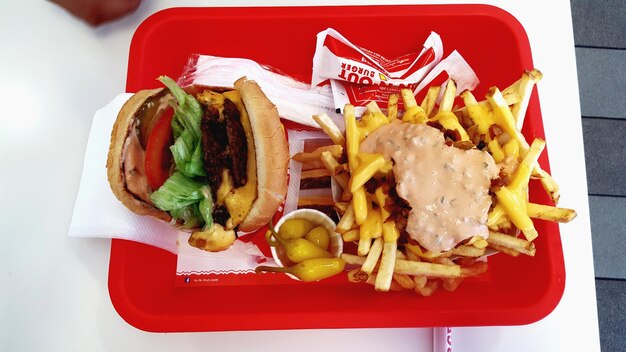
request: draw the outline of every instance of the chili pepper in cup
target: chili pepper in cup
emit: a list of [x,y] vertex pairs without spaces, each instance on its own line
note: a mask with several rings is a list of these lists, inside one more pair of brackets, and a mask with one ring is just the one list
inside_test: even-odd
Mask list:
[[266,241],[271,246],[282,246],[288,259],[295,263],[299,263],[309,259],[320,258],[331,258],[332,256],[328,251],[317,246],[311,242],[303,238],[297,238],[289,240],[282,239],[275,231],[274,228],[270,224],[270,229],[266,234]]
[[256,273],[265,272],[279,272],[292,274],[302,281],[308,282],[317,281],[333,276],[343,271],[345,263],[341,258],[316,258],[305,260],[291,267],[280,267],[260,266],[255,269]]
[[318,247],[327,250],[329,246],[330,240],[330,236],[328,232],[324,226],[317,226],[307,232],[304,238],[309,241],[316,245]]
[[304,237],[309,231],[315,227],[315,225],[309,221],[305,219],[299,219],[291,219],[286,221],[281,225],[279,229],[278,234],[282,239],[289,240],[295,239]]

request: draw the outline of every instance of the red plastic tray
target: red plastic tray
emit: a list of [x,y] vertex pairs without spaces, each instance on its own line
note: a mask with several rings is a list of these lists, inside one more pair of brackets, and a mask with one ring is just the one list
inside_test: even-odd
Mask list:
[[[544,317],[556,307],[564,291],[565,273],[559,230],[556,224],[537,220],[536,226],[541,236],[536,240],[537,254],[534,258],[523,256],[514,258],[501,254],[489,257],[489,272],[481,278],[466,281],[454,292],[439,291],[432,297],[424,298],[411,292],[377,293],[371,286],[351,284],[344,280],[309,284],[292,281],[283,285],[262,285],[199,287],[175,287],[176,256],[163,250],[124,240],[113,240],[109,267],[109,291],[114,307],[127,322],[139,329],[158,332],[318,328],[517,325],[531,323]],[[436,31],[443,39],[446,55],[453,49],[458,49],[475,70],[482,82],[475,94],[480,97],[493,85],[503,88],[518,79],[524,69],[533,69],[530,47],[523,27],[513,16],[498,8],[480,5],[442,5],[438,6],[375,6],[259,8],[177,8],[161,11],[146,19],[137,30],[131,42],[127,86],[129,92],[158,86],[155,78],[163,74],[178,78],[190,53],[247,58],[271,65],[300,80],[309,82],[316,32],[332,26],[355,43],[377,51],[388,58],[418,49],[430,31]],[[530,103],[524,132],[527,137],[544,137],[539,101],[535,92]],[[549,200],[537,183],[531,183],[532,201],[549,204]],[[549,170],[546,152],[539,161]]]

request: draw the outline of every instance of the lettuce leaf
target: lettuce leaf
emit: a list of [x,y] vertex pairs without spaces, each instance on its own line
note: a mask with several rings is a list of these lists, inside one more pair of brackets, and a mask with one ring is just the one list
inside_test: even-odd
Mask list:
[[155,206],[162,210],[169,212],[172,217],[183,221],[185,227],[191,228],[204,226],[208,228],[213,224],[212,220],[213,202],[209,186],[206,184],[193,180],[187,177],[180,171],[176,171],[168,178],[162,186],[151,194],[150,198]]
[[202,116],[202,109],[200,104],[192,95],[188,94],[175,83],[177,82],[166,76],[162,76],[158,78],[170,91],[177,101],[177,105],[172,103],[175,112],[172,120],[172,124],[175,140],[174,144],[170,147],[177,169],[186,176],[192,178],[198,176],[206,176],[206,172],[204,168],[201,141],[201,133],[200,124]]
[[183,221],[183,227],[188,229],[202,227],[203,225],[203,220],[201,215],[199,211],[198,203],[189,206],[174,210],[170,211],[170,215],[174,218]]

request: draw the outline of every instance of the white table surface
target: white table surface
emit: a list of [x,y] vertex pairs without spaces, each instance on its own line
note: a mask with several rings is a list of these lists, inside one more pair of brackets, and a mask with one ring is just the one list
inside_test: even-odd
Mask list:
[[[0,117],[0,351],[116,351],[217,350],[226,351],[253,350],[359,350],[430,351],[430,329],[354,329],[165,334],[148,333],[135,329],[123,321],[111,305],[107,288],[110,240],[68,238],[67,232],[79,183],[85,147],[93,113],[125,88],[128,50],[132,34],[144,18],[161,9],[176,6],[251,6],[255,1],[181,1],[145,0],[137,12],[130,16],[96,29],[89,27],[47,1],[0,1],[0,89],[4,110]],[[526,29],[532,49],[535,66],[544,73],[539,90],[552,171],[562,188],[562,206],[574,208],[579,212],[575,222],[561,227],[567,277],[564,295],[554,312],[539,322],[527,326],[464,328],[454,329],[454,351],[595,351],[600,349],[599,342],[585,169],[570,7],[569,1],[516,1],[494,0],[487,2],[501,7],[516,16]],[[301,0],[301,4],[357,3],[356,1],[330,2]],[[266,1],[266,5],[291,5],[290,1]]]

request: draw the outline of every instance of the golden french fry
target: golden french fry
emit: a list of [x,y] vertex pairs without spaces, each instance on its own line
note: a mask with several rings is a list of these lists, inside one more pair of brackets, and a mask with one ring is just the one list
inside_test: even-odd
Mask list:
[[529,181],[532,171],[533,167],[536,163],[541,153],[545,147],[545,141],[536,138],[533,142],[524,158],[518,167],[510,182],[507,186],[511,189],[511,191],[519,194],[523,187],[527,185]]
[[354,110],[354,105],[346,104],[344,108],[345,131],[346,135],[346,148],[349,165],[351,171],[356,169],[358,161],[356,160],[356,156],[359,150],[360,138],[357,128],[356,120]]
[[336,159],[332,155],[331,153],[326,151],[321,153],[321,160],[325,167],[329,170],[332,177],[343,190],[347,190],[349,183],[349,176],[343,173],[339,174],[336,171],[339,165]]
[[476,237],[473,237],[473,242],[472,240],[471,245],[477,248],[482,249],[486,248],[488,246],[488,242],[483,238],[478,236],[474,236]]
[[[506,89],[501,91],[501,93],[507,105],[512,105],[520,102],[521,99],[517,92],[512,90],[518,88],[514,84]],[[474,98],[471,104],[464,100],[465,106],[459,108],[454,110],[454,112],[465,114],[469,112],[469,106],[472,104],[476,104],[485,109],[485,111],[489,113],[492,108],[487,100],[477,101]]]
[[319,147],[311,152],[303,152],[295,154],[292,158],[293,160],[301,162],[317,161],[320,160],[320,157],[323,152],[330,152],[331,155],[336,158],[340,158],[343,152],[343,147],[340,145],[334,144],[336,145],[331,145]]
[[405,111],[402,117],[402,121],[410,123],[420,123],[422,124],[427,122],[427,118],[426,113],[422,107],[417,104],[415,97],[412,90],[406,88],[402,88],[400,92],[402,98]]
[[532,175],[534,177],[538,177],[544,189],[549,195],[555,204],[559,204],[558,203],[560,196],[560,188],[556,181],[552,177],[552,176],[540,168],[538,164],[535,164]]
[[401,256],[397,253],[396,255],[397,259],[402,259],[414,261],[421,261],[420,257],[416,255],[416,254],[409,250],[408,250],[404,252],[406,253],[400,251],[396,251],[402,253],[403,256]]
[[332,120],[326,113],[323,113],[319,115],[314,115],[312,116],[314,120],[336,145],[345,146],[345,139],[343,135],[340,130]]
[[448,265],[402,260],[396,260],[395,265],[394,272],[397,273],[409,275],[418,275],[430,277],[461,277],[461,267],[458,265]]
[[[378,276],[376,273],[372,273],[367,279],[365,282],[374,286]],[[397,282],[393,281],[392,280],[389,291],[402,291],[403,289]]]
[[426,259],[431,260],[435,258],[439,257],[444,253],[440,252],[429,252],[431,251],[424,252],[420,247],[420,246],[407,243],[406,245],[405,243],[405,248],[417,256]]
[[539,236],[532,221],[526,212],[525,205],[516,194],[506,187],[501,187],[499,190],[495,191],[496,196],[498,200],[498,205],[501,205],[504,211],[508,216],[516,227],[522,231],[529,242]]
[[535,246],[532,242],[519,238],[498,232],[490,231],[489,236],[487,240],[490,245],[494,245],[502,247],[509,248],[523,254],[530,256],[534,256],[536,251]]
[[507,156],[513,156],[516,160],[519,156],[519,146],[518,142],[514,139],[511,139],[505,143],[502,147],[502,148],[504,152]]
[[342,253],[340,257],[342,258],[347,265],[355,265],[362,266],[366,259],[366,257],[364,257],[356,255],[344,253]]
[[349,192],[349,189],[344,189],[340,197],[340,200],[343,201],[352,201],[352,193]]
[[443,278],[442,281],[442,288],[447,291],[451,292],[457,289],[458,287],[464,279],[465,278],[462,277],[458,278]]
[[381,126],[389,123],[388,119],[382,112],[378,106],[375,102],[371,102],[367,104],[368,112],[361,117],[360,121],[357,122],[357,129],[360,139],[364,139],[370,133],[377,129]]
[[387,243],[397,242],[399,238],[400,234],[396,226],[395,222],[393,220],[383,223],[382,228],[383,240]]
[[441,281],[439,280],[428,279],[424,286],[422,287],[421,287],[416,284],[415,288],[415,292],[425,297],[430,296],[441,286]]
[[426,113],[420,106],[412,106],[406,110],[402,117],[402,121],[404,122],[416,124],[424,124],[428,121]]
[[495,224],[501,219],[502,212],[506,213],[515,226],[524,232],[526,238],[530,241],[537,237],[537,233],[532,222],[526,212],[527,195],[526,194],[527,185],[531,175],[532,169],[545,146],[545,142],[539,139],[535,139],[527,154],[519,165],[509,184],[505,187],[503,187],[495,192],[498,199],[498,203],[489,217],[488,226],[495,227]]
[[399,98],[398,94],[391,94],[388,99],[387,116],[388,121],[391,122],[396,119],[397,119],[398,113],[398,98]]
[[349,173],[349,165],[346,163],[342,163],[344,164],[337,164],[337,165],[334,170],[335,172],[335,174]]
[[344,202],[338,201],[340,202],[336,202],[334,205],[335,210],[339,212],[339,213],[343,215],[347,210],[347,209],[350,205],[350,203],[348,202]]
[[439,112],[446,111],[451,112],[454,102],[456,95],[456,85],[453,79],[448,79],[439,107]]
[[[519,79],[506,88],[502,90],[503,97],[509,94],[517,94],[518,89],[519,91],[519,87],[521,80],[521,78]],[[514,104],[510,104],[508,105],[512,105]]]
[[368,214],[368,202],[366,193],[365,188],[361,187],[356,190],[353,194],[352,198],[352,202],[355,215],[355,220],[357,224],[362,225],[364,224],[367,218]]
[[485,252],[485,248],[478,248],[474,246],[468,245],[462,245],[452,249],[451,252],[454,255],[469,257],[479,257],[483,256]]
[[424,288],[428,280],[429,279],[425,276],[412,276],[414,283],[415,286],[414,287],[416,290]]
[[[480,236],[477,235],[472,237],[466,242],[465,241],[465,245],[473,245],[477,242],[481,240],[484,240],[484,238]],[[476,246],[474,247],[481,248],[485,248],[483,247]]]
[[492,139],[488,129],[495,123],[492,117],[488,106],[479,104],[471,92],[466,90],[461,93],[461,97],[466,105],[469,117],[477,125],[477,131],[479,135],[484,135],[488,148],[496,162],[498,163],[505,159],[505,153],[496,139]]
[[446,257],[437,257],[439,258],[435,258],[433,262],[438,264],[451,265],[455,265],[455,264],[450,258]]
[[508,255],[514,257],[516,257],[520,255],[520,252],[510,248],[494,244],[489,244],[489,248],[490,248],[496,251],[507,254]]
[[355,283],[366,282],[369,280],[371,275],[369,275],[359,269],[353,269],[348,272],[348,281],[351,282]]
[[436,102],[437,98],[439,95],[440,90],[441,86],[431,86],[428,90],[426,95],[423,101],[422,102],[421,107],[424,111],[425,109],[426,118],[428,118],[432,113],[434,109]]
[[[383,238],[383,247],[378,276],[375,285],[375,289],[378,291],[387,291],[390,289],[392,278],[394,275],[394,268],[397,255],[397,238],[391,241],[389,241],[393,235],[388,235]],[[384,225],[383,227],[383,234],[384,232]],[[395,224],[393,224],[393,225],[395,229]]]
[[439,110],[431,120],[440,124],[447,130],[454,130],[458,132],[462,141],[468,141],[469,137],[465,129],[461,125],[456,115],[451,111],[456,92],[456,87],[453,80],[449,79],[440,104]]
[[476,261],[470,265],[462,266],[461,269],[461,273],[462,277],[467,277],[476,276],[482,274],[486,272],[488,268],[488,265],[486,261]]
[[512,113],[498,88],[496,87],[491,87],[486,95],[487,100],[491,105],[493,112],[493,117],[496,123],[506,132],[519,143],[520,153],[524,157],[530,147],[521,133],[521,131],[516,128],[515,120]]
[[527,214],[532,218],[536,218],[556,222],[566,223],[572,220],[577,216],[576,211],[572,209],[562,208],[551,206],[544,205],[533,203],[527,203]]
[[[394,273],[392,277],[394,281],[398,283],[403,289],[407,289],[412,290],[415,288],[415,284],[413,280],[410,276],[407,275]],[[378,274],[379,278],[380,276],[380,271]],[[379,291],[383,291],[384,290],[380,290],[376,289]],[[378,283],[378,279],[377,277],[377,281]],[[386,291],[389,289],[385,290]]]
[[488,215],[488,219],[486,225],[490,228],[497,228],[499,223],[503,220],[506,214],[501,206],[496,205],[489,213]]
[[515,120],[517,129],[521,130],[522,128],[530,98],[534,85],[542,79],[542,74],[538,69],[534,69],[531,71],[525,71],[520,80],[516,92],[520,99],[520,100],[514,104],[511,110]]
[[353,205],[351,202],[347,207],[346,211],[345,212],[339,221],[336,226],[336,232],[343,234],[349,231],[353,227],[355,220]]
[[366,106],[369,111],[372,115],[377,117],[380,118],[384,118],[384,120],[386,120],[386,116],[383,113],[378,105],[375,101],[370,101]]
[[[374,197],[374,198],[381,212],[381,218],[384,223],[390,215],[389,211],[384,208],[388,197],[388,195],[384,193],[383,188],[384,187],[380,186],[375,190]],[[395,222],[394,225],[395,227]]]
[[357,159],[359,160],[358,167],[353,170],[350,180],[350,191],[354,193],[357,189],[361,187],[378,172],[387,172],[391,170],[392,164],[391,160],[385,160],[381,154],[357,153]]
[[[492,106],[494,113],[494,117],[497,123],[513,138],[517,140],[520,150],[520,154],[523,158],[529,151],[530,147],[519,129],[517,129],[515,119],[512,113],[497,87],[492,87],[487,94],[487,99]],[[542,185],[550,195],[555,202],[558,202],[559,195],[558,190],[558,186],[551,176],[541,169],[538,163],[533,164],[533,174],[541,177]]]
[[[378,237],[380,238],[375,239],[371,245],[367,254],[367,256],[361,268],[361,270],[369,274],[373,272],[376,265],[381,255],[383,247],[382,238]],[[371,238],[366,240],[371,243]],[[360,252],[359,255],[363,255]]]
[[498,163],[502,162],[505,158],[506,156],[497,139],[493,139],[488,142],[487,146],[493,157],[496,162]]
[[358,253],[360,255],[365,255],[369,252],[371,243],[371,239],[381,237],[382,233],[382,222],[380,214],[380,211],[372,209],[371,204],[368,208],[367,218],[365,219],[364,223],[360,225],[359,231],[360,239],[359,238]]
[[535,138],[526,155],[520,164],[508,185],[495,191],[498,202],[488,220],[488,226],[495,227],[495,224],[500,220],[502,212],[506,213],[515,226],[521,230],[529,241],[534,240],[538,235],[530,218],[527,214],[526,207],[527,200],[526,190],[533,168],[538,158],[545,146],[545,141]]
[[414,96],[413,91],[407,88],[404,88],[400,90],[400,92],[403,102],[405,110],[407,110],[412,107],[418,106]]
[[359,230],[360,229],[352,229],[342,234],[342,238],[344,242],[354,242],[358,241],[360,237]]

